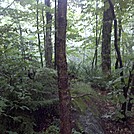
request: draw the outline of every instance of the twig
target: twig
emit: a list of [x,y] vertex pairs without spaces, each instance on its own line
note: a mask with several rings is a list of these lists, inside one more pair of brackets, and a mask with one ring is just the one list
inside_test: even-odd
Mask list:
[[2,12],[3,12],[11,6],[15,1],[16,0],[14,0],[5,8],[4,8]]

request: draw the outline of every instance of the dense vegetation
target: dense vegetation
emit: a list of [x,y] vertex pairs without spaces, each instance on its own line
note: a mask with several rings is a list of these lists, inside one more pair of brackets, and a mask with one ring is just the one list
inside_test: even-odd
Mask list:
[[[64,88],[71,93],[66,95],[66,98],[62,97],[64,104],[71,99],[67,106],[62,108],[71,108],[72,113],[77,112],[78,116],[84,114],[89,107],[94,116],[99,118],[106,112],[98,108],[107,102],[114,108],[105,118],[109,118],[114,122],[121,122],[126,123],[129,121],[133,122],[134,110],[133,106],[134,100],[134,54],[133,35],[134,37],[133,18],[134,4],[133,0],[93,0],[67,0],[67,22],[66,22],[66,16],[61,15],[65,10],[59,6],[60,0],[45,0],[45,2],[41,0],[0,0],[0,69],[0,134],[39,134],[43,133],[48,134],[59,134],[60,130],[60,113],[61,100],[58,95],[59,87],[62,86],[63,91],[60,95],[65,95]],[[74,134],[80,134],[83,130],[83,124],[75,119],[72,130]],[[67,64],[62,64],[67,58]],[[63,0],[63,5],[65,5],[66,0]],[[65,122],[65,118],[61,122]],[[106,94],[101,96],[102,93]]]

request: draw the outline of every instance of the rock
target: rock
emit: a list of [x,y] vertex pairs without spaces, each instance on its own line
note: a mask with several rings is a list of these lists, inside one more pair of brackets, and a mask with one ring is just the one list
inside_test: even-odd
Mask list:
[[[75,126],[77,126],[76,130],[77,129],[79,131],[80,131],[84,134],[104,134],[104,132],[100,124],[99,123],[99,117],[98,120],[88,108],[85,112],[85,113],[76,112],[76,110],[74,114],[73,112],[74,115],[72,116],[75,117]],[[79,130],[78,129],[79,126]]]

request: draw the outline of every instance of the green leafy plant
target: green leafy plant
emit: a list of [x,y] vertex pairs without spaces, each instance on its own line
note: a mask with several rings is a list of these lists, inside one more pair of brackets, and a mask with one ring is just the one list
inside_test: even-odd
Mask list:
[[45,134],[59,134],[59,128],[53,125],[52,126],[48,126],[50,127],[45,131]]

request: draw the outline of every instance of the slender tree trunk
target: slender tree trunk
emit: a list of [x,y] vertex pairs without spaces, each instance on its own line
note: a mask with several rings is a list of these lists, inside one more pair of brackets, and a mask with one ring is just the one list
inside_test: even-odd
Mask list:
[[51,68],[52,68],[52,47],[51,36],[52,22],[52,16],[49,10],[50,10],[50,0],[45,0],[45,5],[47,6],[46,13],[46,25],[47,23],[46,28],[46,40],[45,49],[45,53],[46,67]]
[[94,67],[94,61],[95,63],[95,69],[97,69],[97,62],[98,58],[97,60],[98,50],[98,16],[97,12],[98,6],[98,1],[96,0],[96,31],[95,35],[96,33],[95,42],[96,42],[95,45],[95,51],[92,63],[92,70]]
[[131,96],[134,96],[134,72],[133,74],[134,68],[134,63],[133,61],[132,70],[130,71],[130,75],[128,83],[128,89],[130,84],[130,96],[132,97],[129,98],[127,110],[130,111],[132,110],[133,102],[132,104],[133,97]]
[[55,49],[54,58],[54,67],[56,70],[57,66],[57,33],[58,35],[57,28],[57,0],[55,0],[55,40],[54,51]]
[[36,16],[37,26],[37,31],[38,41],[38,45],[40,56],[41,63],[41,67],[43,67],[43,57],[41,48],[41,44],[39,30],[39,0],[35,0],[37,1],[37,9],[36,14],[37,12]]
[[105,0],[104,5],[105,10],[103,14],[103,22],[102,37],[102,71],[106,76],[110,74],[111,72],[111,36],[112,26],[113,18],[111,9],[109,5],[108,0]]
[[71,100],[70,91],[68,87],[68,76],[67,69],[66,52],[66,32],[67,20],[66,16],[67,12],[67,0],[58,0],[58,35],[57,40],[58,38],[57,49],[57,61],[58,79],[59,96],[60,104],[60,134],[71,134],[71,107],[70,102]]
[[45,33],[46,35],[45,28],[45,22],[44,9],[44,5],[42,8],[42,22],[43,30],[42,28],[43,32],[43,41],[44,47],[44,51],[45,53],[45,48],[46,38]]
[[14,2],[15,10],[16,8],[15,15],[17,20],[18,26],[19,30],[18,28],[19,32],[19,36],[20,42],[19,40],[20,46],[20,48],[19,48],[21,51],[22,60],[25,60],[25,48],[23,40],[23,33],[20,21],[19,19],[18,12],[16,5],[15,5],[14,1],[8,6],[11,6]]
[[[95,48],[95,53],[94,53],[93,61],[92,61],[92,69],[94,69],[94,66],[96,67],[95,69],[97,69],[97,60],[99,59],[95,57],[98,56],[98,46],[96,46],[96,48]],[[97,42],[97,45],[99,45],[100,44],[100,37],[101,37],[101,33],[102,33],[102,26],[101,25],[100,32],[99,32],[98,40],[96,41]],[[95,65],[94,65],[95,64]]]
[[[124,68],[123,67],[123,64],[121,55],[118,43],[118,36],[117,32],[118,34],[117,30],[118,32],[117,27],[117,21],[116,16],[114,10],[114,6],[111,0],[108,0],[109,3],[112,10],[112,15],[114,19],[114,35],[115,41],[114,39],[114,44],[117,55],[118,61],[119,61],[120,69]],[[122,70],[120,74],[121,78],[121,84],[124,85],[123,88],[123,94],[126,100],[127,100],[128,95],[127,92],[128,94],[128,89],[125,84],[125,81],[123,77],[123,72]],[[122,119],[126,120],[126,114],[127,106],[127,102],[126,101],[122,104],[121,111],[121,112],[124,116],[124,118]]]
[[[121,19],[119,19],[119,24],[118,22],[119,26],[119,30],[118,41],[119,52],[120,51],[120,47],[121,37],[122,28]],[[119,62],[118,58],[116,58],[115,69],[119,68]]]
[[98,55],[97,57],[98,53],[98,13],[97,15],[98,4],[97,0],[96,1],[96,44],[95,57],[96,57],[95,60],[95,67],[97,70],[97,59]]
[[[22,56],[22,60],[25,60],[25,50],[23,41],[22,30],[20,23],[19,22],[19,27],[20,39],[20,43]],[[19,21],[19,20],[18,19],[18,21]]]

